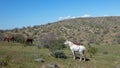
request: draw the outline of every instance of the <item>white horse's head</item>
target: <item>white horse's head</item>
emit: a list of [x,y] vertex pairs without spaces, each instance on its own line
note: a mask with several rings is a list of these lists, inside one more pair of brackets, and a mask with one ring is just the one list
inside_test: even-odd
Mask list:
[[69,45],[70,43],[71,42],[67,40],[63,43],[66,45]]

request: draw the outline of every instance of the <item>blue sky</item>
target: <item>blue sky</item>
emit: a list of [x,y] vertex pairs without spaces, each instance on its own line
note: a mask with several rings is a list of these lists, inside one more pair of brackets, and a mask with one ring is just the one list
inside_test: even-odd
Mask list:
[[64,19],[80,17],[88,17],[93,16],[91,17],[102,16],[119,16],[120,14],[120,0],[0,0],[0,29],[7,29],[20,28],[30,26],[45,24],[51,22],[53,22]]

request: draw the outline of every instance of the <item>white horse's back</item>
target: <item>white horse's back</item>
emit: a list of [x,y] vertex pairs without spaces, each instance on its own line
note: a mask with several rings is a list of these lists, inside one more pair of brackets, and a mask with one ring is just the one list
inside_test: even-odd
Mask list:
[[73,45],[75,46],[71,46],[70,49],[76,51],[82,51],[87,49],[82,45]]
[[79,47],[81,51],[86,50],[85,46],[81,45]]

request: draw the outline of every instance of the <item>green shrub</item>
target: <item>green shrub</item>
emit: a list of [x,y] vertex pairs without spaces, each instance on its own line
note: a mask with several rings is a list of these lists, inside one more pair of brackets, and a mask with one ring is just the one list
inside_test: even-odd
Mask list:
[[53,40],[55,41],[51,41],[48,46],[49,50],[51,51],[56,50],[60,50],[66,47],[64,46],[66,45],[64,45],[62,40]]
[[56,58],[62,58],[66,59],[67,57],[62,50],[57,50],[53,51],[51,55]]

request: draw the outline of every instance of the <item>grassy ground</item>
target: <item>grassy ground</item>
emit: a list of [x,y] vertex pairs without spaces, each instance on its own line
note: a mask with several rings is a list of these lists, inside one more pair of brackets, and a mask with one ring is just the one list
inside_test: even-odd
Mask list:
[[[3,65],[1,64],[0,67],[1,68],[48,68],[48,66],[47,65],[52,62],[52,63],[56,63],[61,68],[120,68],[120,45],[92,45],[98,49],[98,51],[96,55],[88,61],[86,62],[80,62],[79,59],[73,60],[72,57],[70,50],[68,48],[64,49],[65,54],[69,57],[66,59],[61,59],[55,58],[51,56],[50,55],[50,51],[47,49],[39,49],[35,46],[30,46],[22,47],[25,45],[17,43],[0,42],[0,63],[3,61],[5,61],[9,64]],[[44,63],[36,62],[33,60],[38,58],[42,58],[46,61]],[[89,59],[89,54],[87,56]]]

